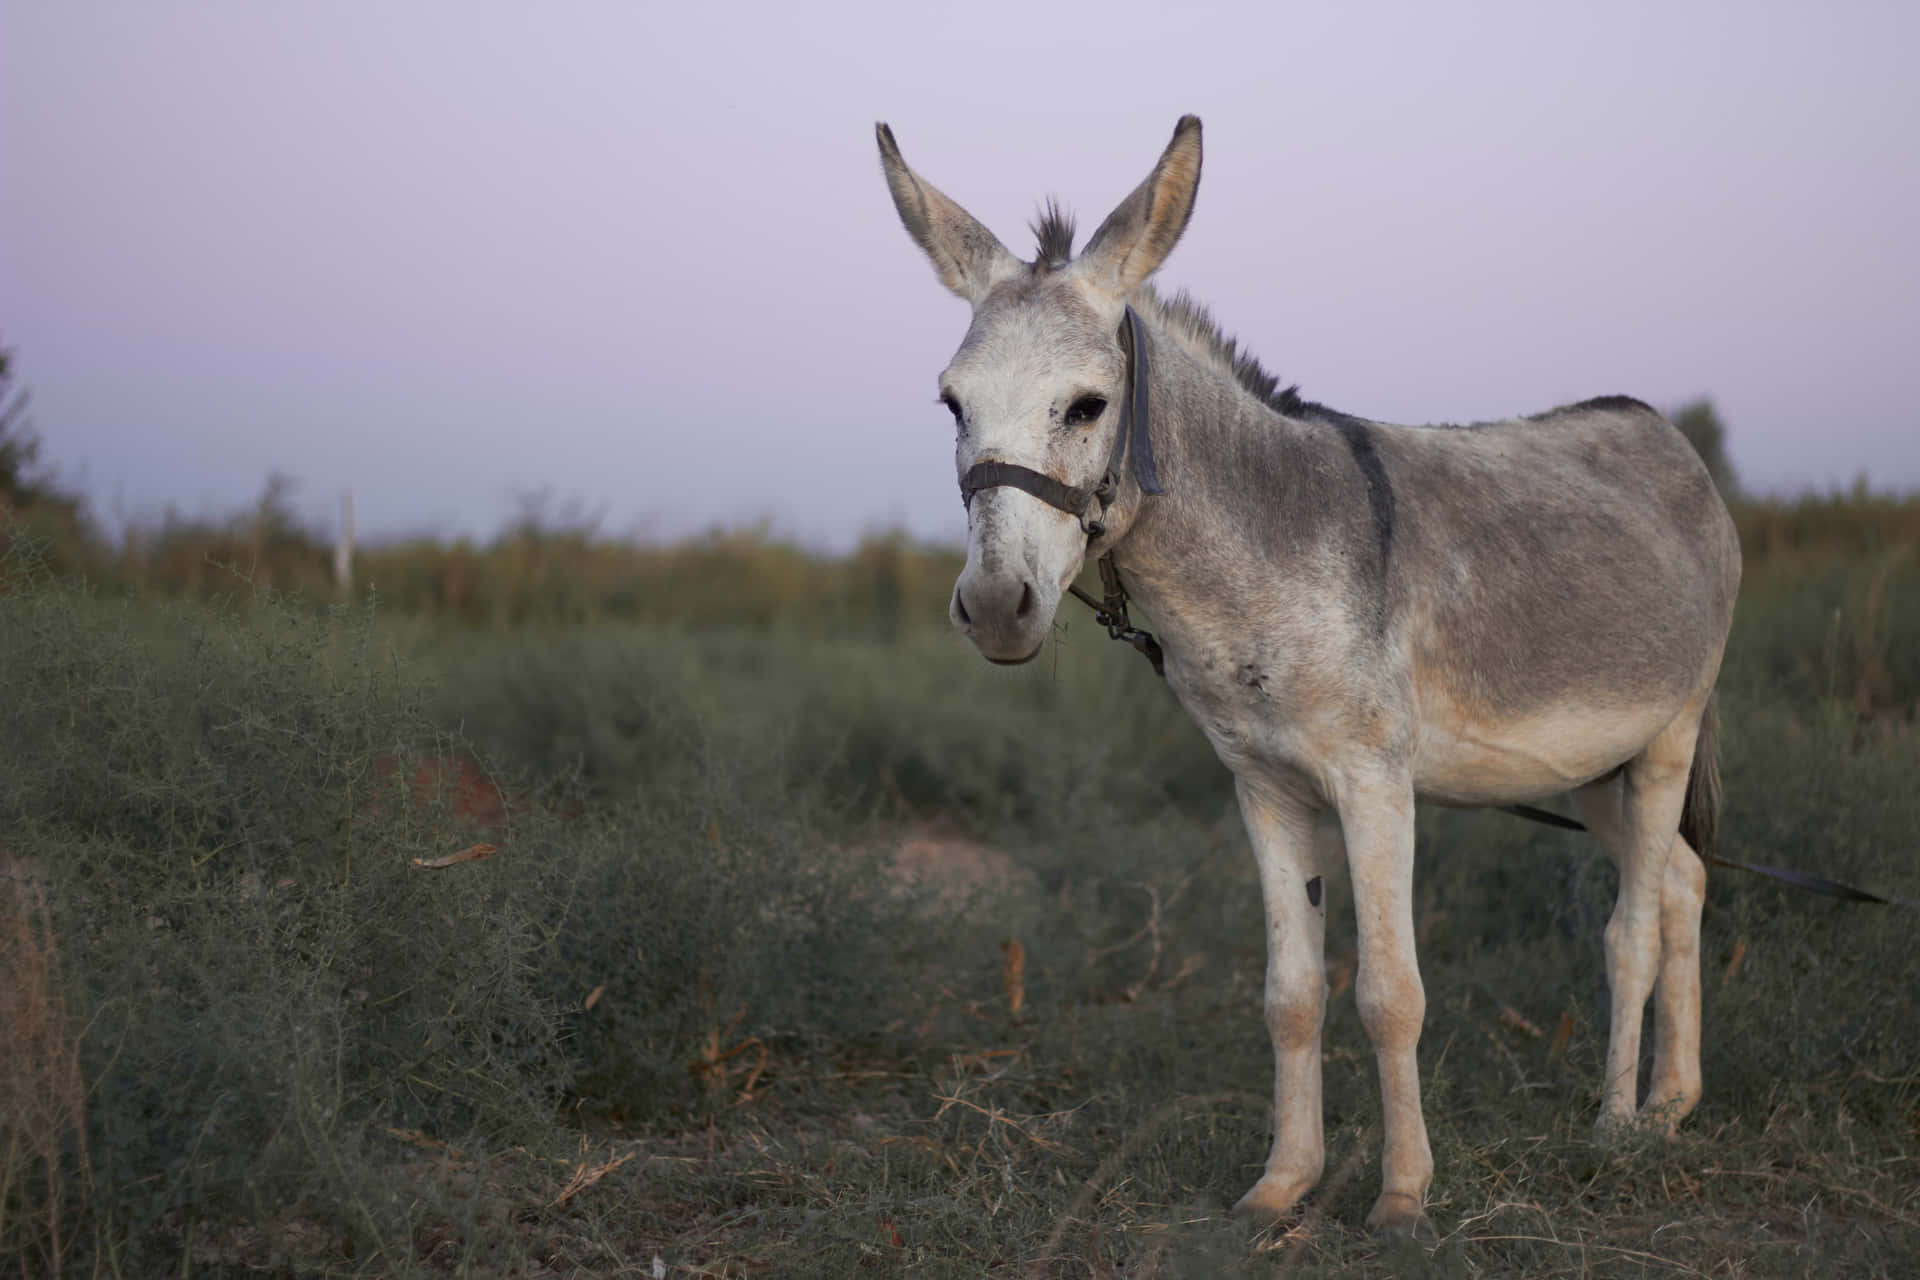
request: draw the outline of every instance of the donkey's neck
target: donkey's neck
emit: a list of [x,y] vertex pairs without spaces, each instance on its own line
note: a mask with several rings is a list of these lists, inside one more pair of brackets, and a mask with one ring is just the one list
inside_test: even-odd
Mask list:
[[1281,411],[1253,392],[1216,351],[1200,350],[1151,320],[1151,431],[1166,494],[1138,499],[1142,505],[1113,555],[1129,589],[1170,642],[1170,657],[1225,618],[1243,619],[1249,607],[1288,610],[1290,601],[1326,600],[1332,592],[1355,602],[1383,599],[1386,569],[1374,518],[1379,504],[1356,440],[1371,427],[1310,405],[1298,416]]

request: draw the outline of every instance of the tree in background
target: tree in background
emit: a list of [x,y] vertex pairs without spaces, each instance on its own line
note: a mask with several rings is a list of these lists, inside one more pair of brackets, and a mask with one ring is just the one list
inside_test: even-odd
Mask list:
[[0,502],[9,507],[22,507],[27,484],[26,473],[38,459],[39,443],[26,416],[31,395],[13,385],[13,352],[0,347]]
[[45,558],[54,569],[78,567],[87,557],[90,534],[83,498],[59,491],[51,474],[38,467],[41,442],[28,417],[30,394],[16,383],[14,352],[0,347],[0,550],[4,550],[16,532],[23,530],[49,542]]
[[1693,446],[1704,462],[1716,486],[1724,498],[1731,500],[1739,495],[1738,479],[1726,450],[1726,429],[1710,397],[1701,397],[1677,407],[1669,415],[1672,422]]

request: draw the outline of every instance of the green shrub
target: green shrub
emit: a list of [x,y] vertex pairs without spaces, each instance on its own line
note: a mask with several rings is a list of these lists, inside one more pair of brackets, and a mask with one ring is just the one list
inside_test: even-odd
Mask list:
[[0,597],[0,637],[9,695],[0,705],[0,825],[9,846],[45,880],[85,1036],[81,1067],[92,1089],[87,1131],[108,1235],[140,1247],[198,1222],[299,1206],[371,1241],[404,1236],[402,1202],[374,1194],[360,1174],[383,1126],[522,1141],[533,1117],[560,1101],[571,1067],[554,1043],[555,1011],[531,981],[551,874],[505,857],[433,874],[413,864],[471,844],[474,834],[448,804],[412,793],[400,762],[453,747],[423,716],[417,689],[386,660],[366,614],[314,618],[266,602],[241,617],[185,609],[152,614],[49,586]]

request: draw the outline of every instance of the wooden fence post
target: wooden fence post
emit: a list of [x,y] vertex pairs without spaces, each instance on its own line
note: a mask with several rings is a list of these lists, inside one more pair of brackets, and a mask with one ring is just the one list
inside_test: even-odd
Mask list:
[[350,598],[352,589],[352,565],[354,546],[354,507],[352,494],[350,489],[341,491],[341,523],[334,549],[333,568],[337,591],[342,599]]

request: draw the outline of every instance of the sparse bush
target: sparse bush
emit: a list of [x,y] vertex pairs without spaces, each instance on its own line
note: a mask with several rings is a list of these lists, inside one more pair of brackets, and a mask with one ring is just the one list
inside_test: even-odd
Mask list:
[[77,1222],[92,1191],[85,1120],[85,1083],[79,1067],[76,1025],[69,1015],[55,936],[49,924],[37,864],[0,846],[0,1258],[19,1257],[23,1269],[57,1277],[77,1234]]
[[10,696],[0,702],[0,827],[41,869],[62,954],[85,958],[68,976],[68,995],[87,1028],[80,1061],[92,1094],[86,1128],[99,1194],[95,1228],[134,1254],[191,1236],[197,1223],[306,1214],[368,1245],[405,1236],[406,1201],[380,1194],[366,1170],[383,1125],[513,1142],[545,1131],[528,1120],[559,1101],[570,1067],[554,1041],[554,1011],[531,982],[546,900],[559,891],[540,864],[504,858],[435,875],[414,866],[472,837],[444,806],[415,807],[402,779],[382,776],[382,759],[445,748],[412,688],[387,660],[365,614],[316,619],[266,603],[242,617],[182,610],[151,615],[50,586],[0,597],[0,638]]
[[12,542],[23,539],[35,546],[35,558],[50,570],[70,574],[82,571],[91,558],[95,537],[83,499],[61,488],[52,474],[41,464],[42,443],[29,416],[30,394],[18,385],[13,351],[0,346],[0,556],[4,556]]
[[1740,496],[1740,486],[1727,447],[1727,431],[1710,397],[1700,397],[1675,408],[1669,415],[1670,419],[1699,454],[1721,495],[1730,503]]
[[1743,593],[1748,596],[1796,587],[1808,576],[1845,570],[1859,561],[1920,548],[1920,494],[1899,495],[1873,492],[1863,479],[1847,491],[1752,500],[1731,507],[1741,540],[1744,562]]
[[1920,543],[1867,555],[1799,574],[1791,591],[1767,585],[1748,593],[1738,605],[1736,639],[1730,646],[1724,682],[1751,695],[1789,701],[1806,714],[1828,703],[1850,709],[1860,721],[1920,721],[1920,631]]

